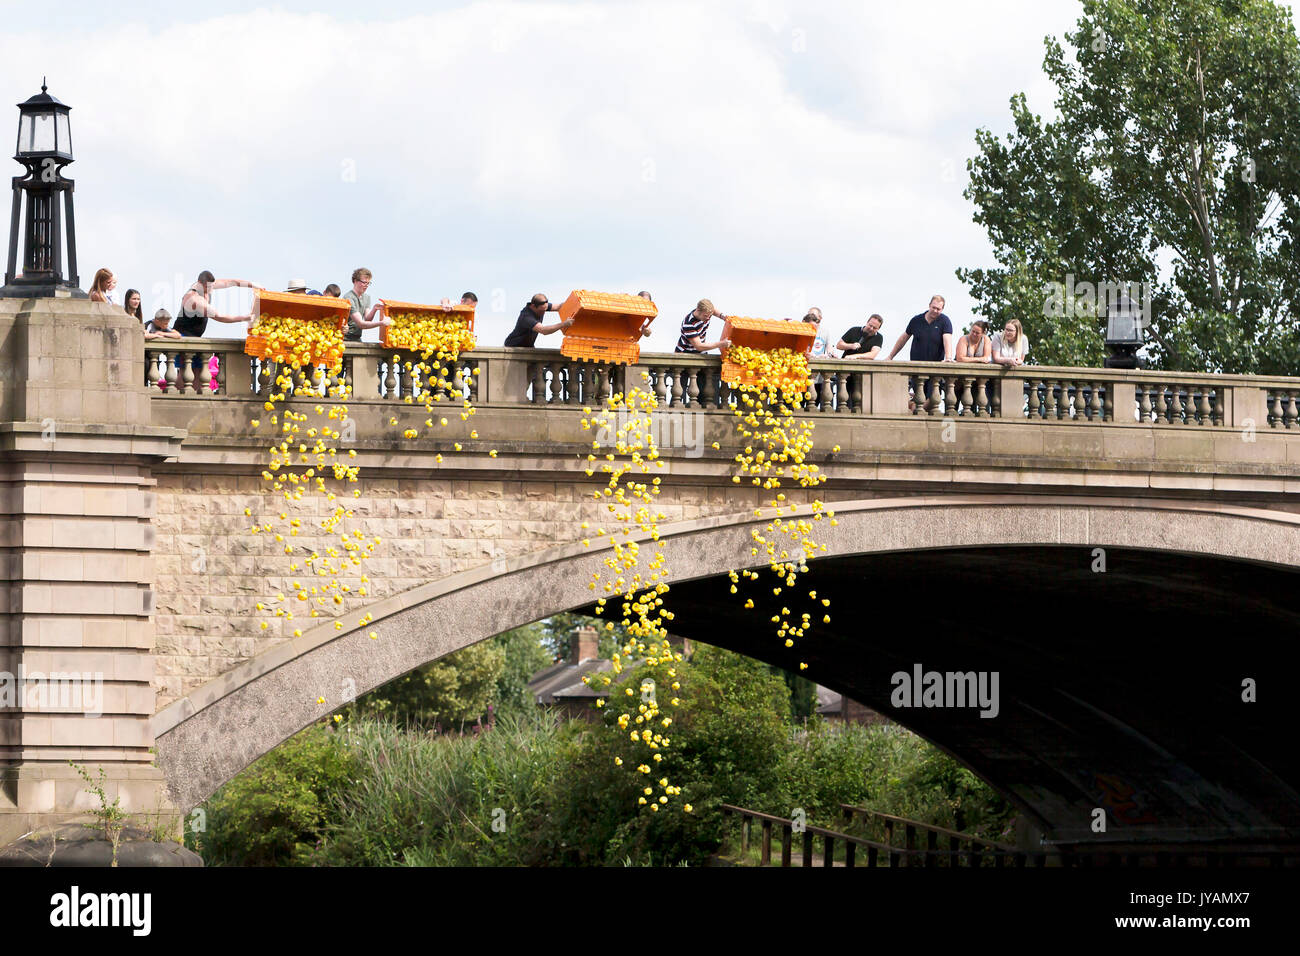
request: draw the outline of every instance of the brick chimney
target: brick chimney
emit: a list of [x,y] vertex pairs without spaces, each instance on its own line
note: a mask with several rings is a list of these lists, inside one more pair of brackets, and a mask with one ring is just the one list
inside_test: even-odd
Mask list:
[[575,629],[571,645],[570,663],[577,664],[584,660],[597,658],[598,649],[598,632],[596,628],[591,626],[581,626]]

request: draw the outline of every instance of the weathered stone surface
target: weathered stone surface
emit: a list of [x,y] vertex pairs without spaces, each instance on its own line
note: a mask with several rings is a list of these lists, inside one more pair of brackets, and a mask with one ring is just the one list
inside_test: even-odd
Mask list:
[[155,841],[149,832],[135,827],[122,828],[115,853],[113,845],[102,829],[83,823],[71,823],[36,830],[0,849],[0,867],[178,867],[201,867],[204,863],[198,854],[173,841]]

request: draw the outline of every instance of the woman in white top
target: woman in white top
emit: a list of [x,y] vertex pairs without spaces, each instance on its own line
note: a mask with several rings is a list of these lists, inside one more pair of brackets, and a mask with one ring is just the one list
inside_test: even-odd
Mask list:
[[1013,319],[1006,323],[1003,331],[992,336],[992,362],[1008,366],[1021,366],[1028,351],[1028,343],[1019,320]]

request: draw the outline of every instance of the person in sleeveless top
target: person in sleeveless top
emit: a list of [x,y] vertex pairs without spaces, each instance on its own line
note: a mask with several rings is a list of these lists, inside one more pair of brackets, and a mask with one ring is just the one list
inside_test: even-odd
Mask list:
[[220,322],[235,324],[249,322],[251,315],[228,316],[222,314],[209,302],[211,291],[233,287],[257,289],[263,288],[242,279],[216,279],[211,271],[203,270],[196,281],[183,295],[180,308],[173,326],[184,337],[203,337],[209,319]]
[[988,321],[981,319],[977,319],[972,322],[969,332],[959,339],[956,351],[956,361],[960,363],[988,363],[992,362],[990,340],[986,334]]

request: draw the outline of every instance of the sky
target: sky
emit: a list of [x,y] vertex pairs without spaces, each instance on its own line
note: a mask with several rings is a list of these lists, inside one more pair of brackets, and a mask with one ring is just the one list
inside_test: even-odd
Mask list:
[[[969,323],[973,304],[953,270],[993,264],[990,245],[962,194],[977,127],[1007,132],[1011,95],[1024,91],[1034,112],[1051,114],[1054,90],[1042,74],[1043,38],[1070,30],[1082,9],[1076,0],[877,3],[847,2],[374,2],[58,3],[30,17],[30,5],[0,0],[0,60],[13,104],[37,92],[44,75],[51,93],[70,105],[81,287],[104,265],[118,276],[117,302],[129,286],[142,291],[146,315],[161,306],[175,313],[182,293],[203,269],[280,290],[293,278],[347,288],[354,267],[373,270],[372,297],[431,303],[472,289],[480,299],[475,328],[482,345],[501,345],[526,299],[540,291],[559,303],[574,289],[652,293],[661,313],[643,350],[672,351],[682,318],[705,296],[726,314],[796,319],[814,304],[822,309],[831,341],[873,312],[884,315],[887,344],[940,292],[957,327]],[[248,311],[248,291],[218,293],[218,304],[232,313]],[[217,326],[216,335],[243,336],[243,326]]]

